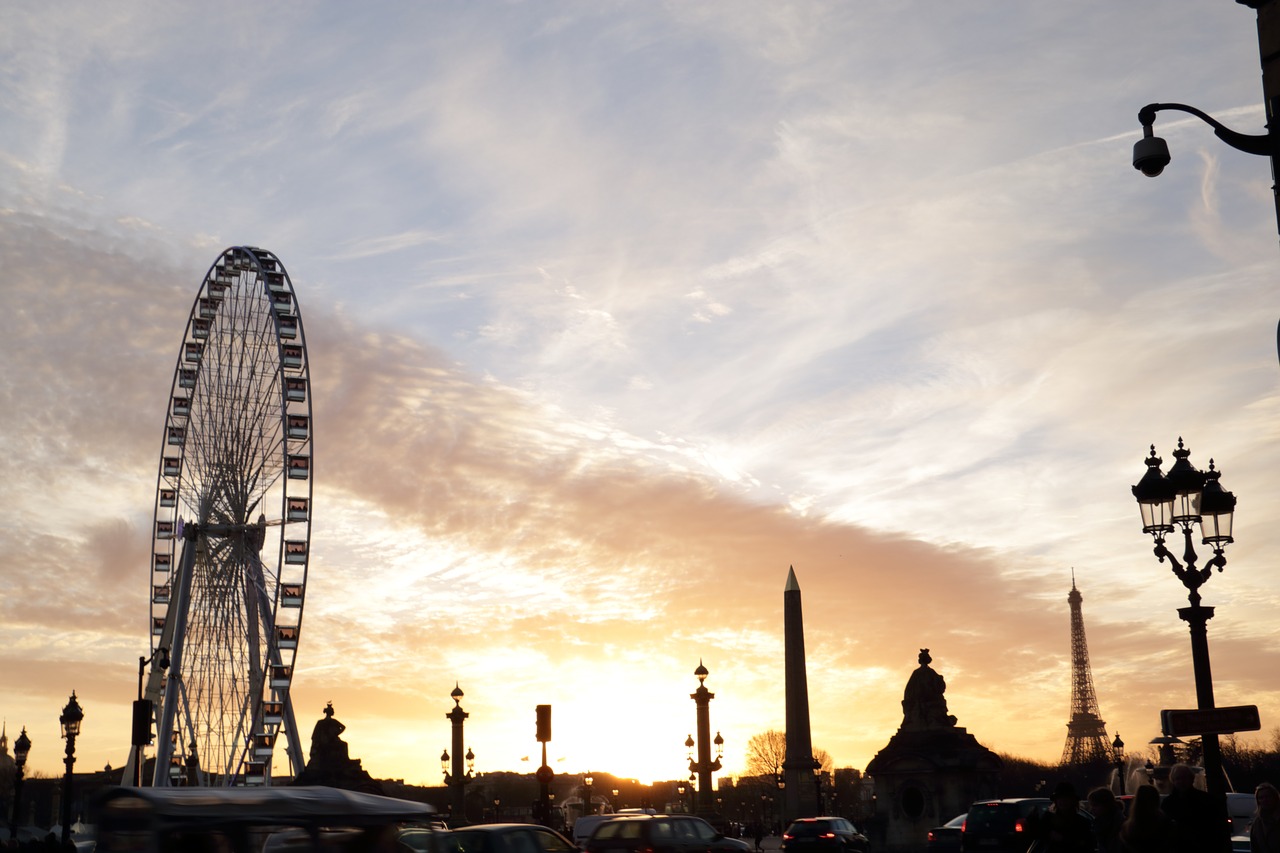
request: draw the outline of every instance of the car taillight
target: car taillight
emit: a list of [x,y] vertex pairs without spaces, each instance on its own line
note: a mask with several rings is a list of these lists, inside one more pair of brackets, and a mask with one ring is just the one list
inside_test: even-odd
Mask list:
[[785,840],[792,840],[793,836],[789,834],[784,833],[782,837],[784,841]]
[[827,832],[820,835],[819,838],[830,839],[836,837],[835,833],[831,832]]
[[1014,829],[1015,833],[1019,833],[1023,832],[1025,828],[1024,823],[1022,819],[1017,819],[1014,825]]
[[962,821],[961,828],[961,832],[962,834],[965,830],[967,826],[967,817],[964,821]]
[[931,843],[937,841],[937,837],[933,831],[928,832],[927,840]]

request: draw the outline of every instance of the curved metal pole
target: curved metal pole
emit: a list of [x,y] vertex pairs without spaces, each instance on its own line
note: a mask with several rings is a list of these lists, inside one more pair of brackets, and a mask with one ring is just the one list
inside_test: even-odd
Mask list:
[[1275,153],[1275,143],[1271,134],[1252,135],[1239,132],[1229,128],[1208,114],[1192,106],[1176,103],[1153,103],[1145,106],[1138,113],[1139,121],[1143,128],[1144,136],[1150,137],[1157,112],[1164,110],[1172,110],[1184,112],[1196,116],[1214,129],[1214,133],[1231,147],[1246,153],[1263,156],[1269,156]]

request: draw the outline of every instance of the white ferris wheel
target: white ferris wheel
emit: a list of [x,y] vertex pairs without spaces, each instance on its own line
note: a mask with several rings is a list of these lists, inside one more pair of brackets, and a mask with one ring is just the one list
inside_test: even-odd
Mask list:
[[[157,479],[150,574],[151,667],[144,697],[152,703],[156,735],[156,759],[152,785],[189,784],[211,786],[270,785],[277,741],[284,738],[292,775],[300,773],[305,762],[290,697],[307,583],[312,507],[313,459],[309,369],[302,322],[290,277],[274,253],[239,245],[223,252],[205,275],[188,320],[173,377]],[[129,762],[139,761],[141,749],[134,749]],[[131,765],[124,776],[131,780],[137,771]]]

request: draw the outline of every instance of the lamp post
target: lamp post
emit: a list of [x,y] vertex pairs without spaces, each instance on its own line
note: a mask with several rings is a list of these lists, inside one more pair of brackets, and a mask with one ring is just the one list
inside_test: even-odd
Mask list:
[[677,791],[680,807],[682,811],[688,811],[685,805],[685,798],[686,786],[684,782],[677,783]]
[[592,802],[592,795],[593,777],[589,771],[584,775],[583,782],[583,793],[582,816],[584,817],[590,814],[594,814],[594,808]]
[[[695,701],[698,757],[696,763],[690,754],[689,767],[690,771],[697,774],[698,781],[697,790],[701,796],[695,798],[693,811],[697,813],[711,813],[710,795],[713,789],[712,782],[712,774],[721,769],[721,761],[724,741],[718,731],[714,743],[717,749],[716,759],[712,760],[711,753],[712,741],[710,737],[709,704],[715,695],[705,687],[705,681],[709,674],[701,659],[694,673],[700,685],[689,697]],[[691,749],[694,744],[690,738],[686,743],[686,747]]]
[[66,739],[65,758],[65,773],[62,802],[62,843],[65,847],[70,839],[70,827],[74,757],[76,738],[80,732],[81,725],[84,715],[74,690],[59,719],[62,735]]
[[1118,794],[1123,796],[1126,793],[1125,788],[1126,784],[1125,775],[1124,744],[1118,732],[1112,744],[1113,755],[1116,767],[1117,777],[1119,790]]
[[15,775],[12,812],[9,837],[13,840],[16,836],[16,827],[20,818],[21,789],[24,776],[24,768],[31,747],[31,743],[24,726],[14,745]]
[[450,773],[450,759],[448,750],[442,751],[441,760],[444,776],[444,782],[451,790],[451,803],[456,825],[466,825],[465,787],[473,779],[474,753],[468,748],[465,754],[467,764],[465,775],[463,768],[464,722],[470,715],[460,708],[460,700],[465,695],[456,681],[455,688],[449,693],[455,704],[454,708],[444,716],[451,721],[453,759]]
[[815,787],[815,797],[817,806],[818,814],[826,814],[823,803],[823,788],[824,778],[827,774],[821,768],[821,763],[815,759],[814,764],[813,776]]
[[[1167,477],[1160,470],[1161,461],[1152,445],[1145,474],[1132,491],[1141,511],[1144,532],[1152,534],[1155,544],[1154,553],[1159,562],[1169,561],[1173,572],[1188,591],[1189,606],[1178,610],[1179,617],[1188,623],[1191,637],[1192,658],[1198,709],[1210,709],[1215,707],[1206,629],[1207,621],[1214,616],[1214,608],[1202,605],[1199,589],[1210,577],[1215,566],[1220,573],[1226,565],[1224,546],[1233,542],[1232,528],[1236,497],[1221,487],[1220,476],[1211,458],[1208,472],[1201,472],[1189,463],[1190,452],[1179,438],[1174,461]],[[1207,789],[1225,822],[1226,816],[1226,792],[1218,734],[1206,734],[1202,736],[1203,758]],[[1203,568],[1195,568],[1198,557],[1193,546],[1192,529],[1199,524],[1202,543],[1212,548],[1214,555]],[[1182,532],[1185,544],[1181,563],[1166,546],[1165,536],[1178,530]]]
[[[1158,176],[1171,160],[1167,144],[1164,140],[1153,135],[1152,127],[1157,111],[1176,110],[1194,115],[1212,127],[1216,135],[1233,148],[1247,153],[1270,157],[1274,182],[1280,182],[1280,76],[1280,52],[1275,48],[1280,41],[1280,0],[1236,0],[1256,10],[1267,133],[1259,135],[1246,135],[1230,129],[1195,107],[1174,103],[1152,103],[1139,110],[1139,120],[1145,136],[1134,147],[1134,166],[1150,177]],[[1280,226],[1280,184],[1273,184],[1278,228]]]

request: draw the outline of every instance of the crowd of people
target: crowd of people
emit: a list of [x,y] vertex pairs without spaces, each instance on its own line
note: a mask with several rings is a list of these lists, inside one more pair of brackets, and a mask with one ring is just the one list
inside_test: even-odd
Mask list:
[[[1127,813],[1109,788],[1091,790],[1085,800],[1092,821],[1080,814],[1080,797],[1071,783],[1061,783],[1053,790],[1051,807],[1031,826],[1032,843],[1027,853],[1212,853],[1229,849],[1228,826],[1209,793],[1195,787],[1195,770],[1182,763],[1170,769],[1171,790],[1163,800],[1155,787],[1143,784],[1136,790]],[[1257,807],[1250,829],[1250,853],[1280,853],[1280,792],[1275,785],[1265,781],[1256,790]]]

